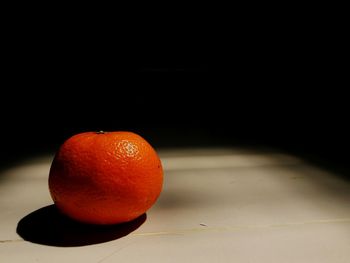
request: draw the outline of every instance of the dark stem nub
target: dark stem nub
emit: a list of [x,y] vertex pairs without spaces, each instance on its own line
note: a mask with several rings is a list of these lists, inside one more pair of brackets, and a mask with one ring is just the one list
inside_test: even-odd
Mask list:
[[95,133],[97,134],[104,134],[105,132],[101,130],[97,132]]

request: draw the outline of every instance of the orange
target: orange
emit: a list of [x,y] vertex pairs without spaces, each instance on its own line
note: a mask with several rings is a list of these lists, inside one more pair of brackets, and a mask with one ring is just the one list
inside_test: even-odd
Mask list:
[[62,213],[80,222],[94,224],[113,224],[131,221],[146,212],[156,201],[161,192],[163,180],[163,172],[161,162],[156,152],[148,142],[140,136],[131,132],[88,132],[75,135],[64,142],[56,154],[50,169],[49,180],[49,188],[53,201]]

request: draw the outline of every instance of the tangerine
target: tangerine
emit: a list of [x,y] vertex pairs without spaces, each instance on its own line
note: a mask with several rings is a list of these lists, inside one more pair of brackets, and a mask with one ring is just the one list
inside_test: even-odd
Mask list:
[[131,132],[85,132],[73,136],[64,142],[56,154],[51,166],[49,176],[49,188],[52,199],[62,213],[80,222],[94,224],[113,224],[131,221],[146,212],[156,201],[162,189],[163,179],[163,171],[160,159],[156,152],[148,142],[140,136]]

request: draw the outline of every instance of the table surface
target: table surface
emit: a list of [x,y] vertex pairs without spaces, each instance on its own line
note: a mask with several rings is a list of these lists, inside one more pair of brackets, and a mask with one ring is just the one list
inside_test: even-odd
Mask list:
[[163,191],[156,204],[142,217],[129,224],[103,229],[88,229],[66,222],[56,213],[49,194],[47,185],[48,173],[52,159],[51,155],[29,159],[0,171],[0,262],[105,262],[290,262],[333,262],[350,262],[350,182],[337,174],[313,165],[295,157],[278,152],[222,148],[224,149],[171,149],[159,151],[165,171],[165,178]]

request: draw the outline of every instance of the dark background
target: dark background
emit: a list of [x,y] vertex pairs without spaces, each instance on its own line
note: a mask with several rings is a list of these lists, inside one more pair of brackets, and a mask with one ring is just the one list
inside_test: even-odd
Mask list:
[[[152,30],[153,26],[138,24],[138,31],[126,30],[135,37],[127,37],[118,31],[91,27],[73,27],[69,25],[46,26],[40,21],[15,25],[7,40],[6,58],[3,73],[0,110],[1,159],[3,163],[48,151],[55,151],[64,140],[76,133],[94,130],[130,130],[141,134],[156,147],[229,146],[270,147],[285,150],[300,155],[347,165],[348,161],[349,137],[348,118],[349,100],[343,89],[347,80],[341,48],[341,34],[323,24],[305,23],[301,25],[277,22],[281,20],[259,21],[237,20],[232,27],[214,27],[201,18],[191,26],[166,25]],[[157,26],[163,22],[155,21]]]
[[[81,82],[69,79],[55,83],[49,76],[45,84],[32,77],[23,82],[22,90],[15,89],[2,96],[1,115],[1,134],[2,141],[1,154],[2,162],[13,161],[45,152],[54,152],[64,140],[76,133],[87,131],[97,131],[130,130],[140,134],[148,140],[157,148],[166,147],[230,147],[240,146],[277,148],[291,153],[341,165],[348,165],[349,134],[348,121],[348,103],[347,96],[335,92],[332,86],[312,90],[305,87],[300,88],[287,86],[287,80],[281,78],[279,85],[271,89],[268,80],[261,79],[255,82],[255,87],[249,87],[240,76],[213,71],[208,63],[207,69],[197,68],[198,72],[182,68],[185,73],[154,73],[136,73],[115,79],[113,83],[107,83],[102,77],[88,81],[84,78]],[[161,66],[156,65],[156,72]]]

